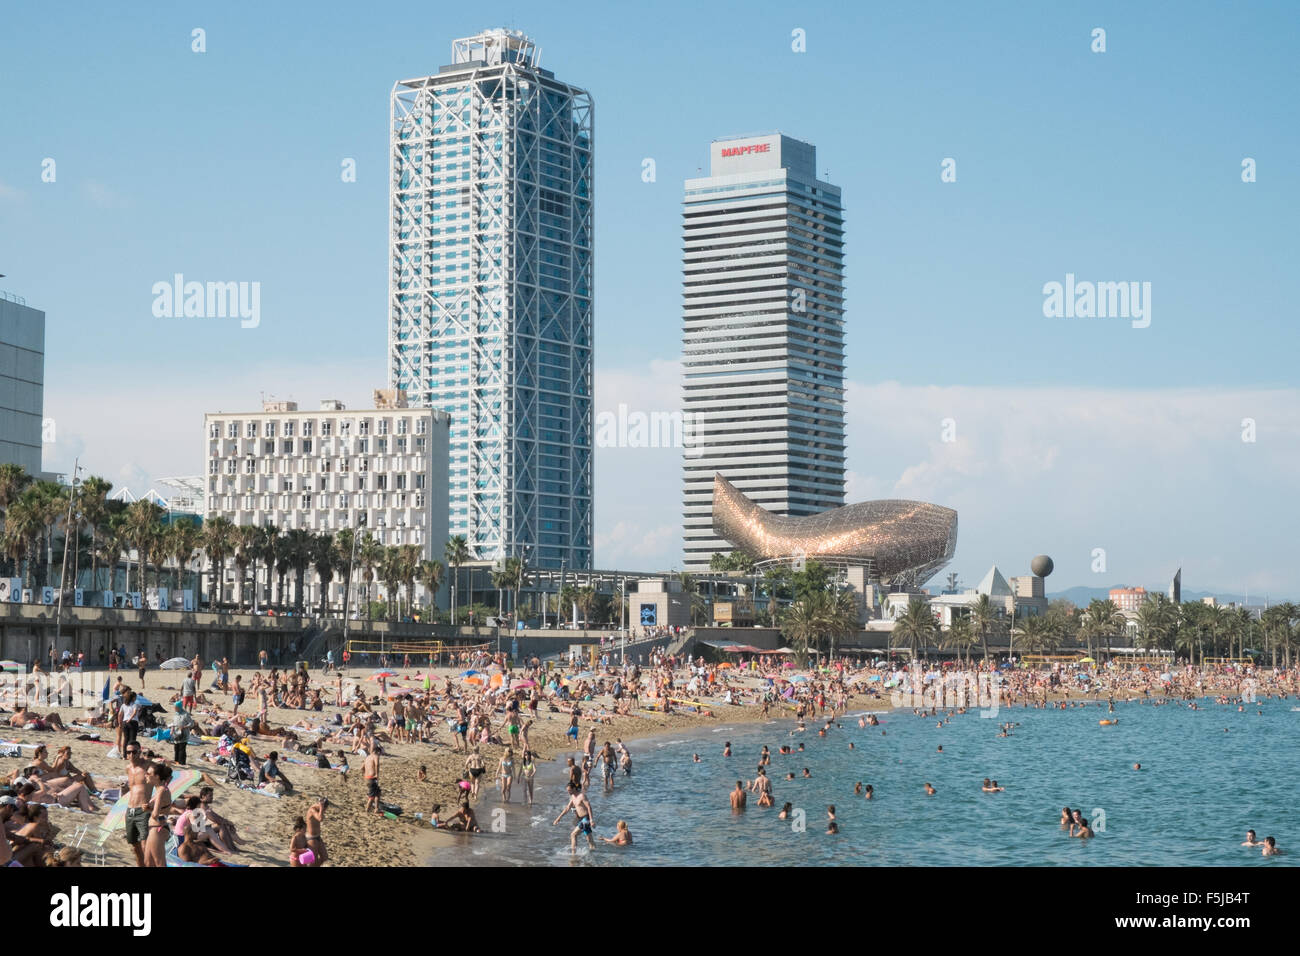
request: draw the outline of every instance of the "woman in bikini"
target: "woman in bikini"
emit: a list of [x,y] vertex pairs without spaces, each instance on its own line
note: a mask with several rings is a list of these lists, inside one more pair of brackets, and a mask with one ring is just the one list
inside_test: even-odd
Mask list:
[[479,779],[485,770],[483,759],[476,745],[466,759],[465,766],[471,782],[471,796],[476,799],[479,791]]
[[507,748],[499,763],[498,780],[503,802],[509,802],[515,770],[514,752],[512,748]]
[[166,845],[169,826],[168,815],[174,799],[168,785],[172,775],[171,767],[160,764],[150,764],[147,773],[149,781],[154,786],[154,794],[150,810],[148,825],[148,835],[144,853],[146,866],[166,867]]

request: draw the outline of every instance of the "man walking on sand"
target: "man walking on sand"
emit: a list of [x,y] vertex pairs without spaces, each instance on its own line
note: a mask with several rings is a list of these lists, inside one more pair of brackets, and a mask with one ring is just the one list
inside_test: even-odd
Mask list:
[[373,742],[363,764],[363,773],[367,783],[367,812],[379,813],[379,802],[381,791],[378,780],[379,762],[379,756]]

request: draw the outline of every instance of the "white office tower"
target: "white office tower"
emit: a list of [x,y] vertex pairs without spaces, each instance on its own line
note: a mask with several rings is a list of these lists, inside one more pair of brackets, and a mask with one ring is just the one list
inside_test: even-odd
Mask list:
[[539,67],[539,49],[521,32],[496,30],[453,42],[452,63],[431,76],[399,81],[391,94],[390,386],[405,390],[413,404],[446,410],[451,414],[450,533],[465,535],[473,558],[523,557],[531,567],[590,568],[592,557],[593,112],[590,95]]
[[844,504],[845,460],[843,306],[843,222],[839,188],[816,178],[814,146],[777,134],[714,141],[709,178],[686,180],[684,204],[684,416],[695,438],[685,457],[684,506],[685,568],[704,570],[714,552],[730,553],[730,545],[712,534],[711,505],[714,473],[720,473],[751,499],[777,514],[802,517]]

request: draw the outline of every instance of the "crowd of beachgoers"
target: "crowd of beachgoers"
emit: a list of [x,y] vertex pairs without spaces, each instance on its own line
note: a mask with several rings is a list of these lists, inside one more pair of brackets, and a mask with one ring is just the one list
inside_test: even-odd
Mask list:
[[[1142,666],[1059,662],[1038,667],[876,659],[800,667],[778,654],[739,655],[724,664],[653,653],[643,660],[621,660],[613,649],[597,659],[517,662],[477,649],[435,659],[407,654],[326,660],[324,669],[279,669],[263,659],[257,669],[232,669],[227,661],[177,660],[172,671],[135,659],[135,670],[84,675],[74,662],[5,675],[0,691],[0,866],[133,865],[408,865],[425,862],[445,833],[482,830],[481,803],[533,803],[539,764],[567,756],[567,801],[556,823],[571,813],[570,846],[597,838],[586,793],[593,776],[609,787],[616,774],[631,775],[634,755],[626,742],[691,726],[787,719],[800,731],[817,721],[823,735],[850,710],[897,708],[943,720],[979,708],[1058,708],[1138,699],[1200,707],[1207,698],[1244,707],[1257,700],[1297,695],[1295,672],[1267,666],[1191,666],[1184,661]],[[732,807],[752,794],[760,804],[771,797],[761,772],[731,794]],[[623,847],[634,839],[628,821],[617,821],[600,840]],[[1062,816],[1072,836],[1091,836],[1090,827]],[[827,832],[838,827],[831,809]]]

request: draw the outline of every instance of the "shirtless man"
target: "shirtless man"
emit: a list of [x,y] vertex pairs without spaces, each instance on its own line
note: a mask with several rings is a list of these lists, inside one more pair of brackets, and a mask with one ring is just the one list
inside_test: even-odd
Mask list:
[[368,752],[363,765],[363,773],[367,782],[367,812],[379,813],[379,802],[381,791],[378,780],[379,764],[379,756],[377,750],[372,747]]
[[734,813],[746,809],[747,795],[742,781],[737,780],[735,789],[730,793],[730,805]]
[[1262,856],[1269,856],[1280,855],[1282,851],[1276,846],[1276,842],[1274,836],[1269,836],[1265,838],[1262,850]]
[[1250,828],[1247,832],[1247,839],[1240,845],[1248,847],[1255,847],[1261,845],[1260,841],[1257,840],[1256,831]]
[[773,807],[773,800],[770,780],[766,774],[765,768],[760,765],[757,769],[757,775],[750,788],[758,794],[758,806],[763,807]]
[[594,822],[591,806],[586,796],[579,788],[568,786],[569,799],[564,808],[551,825],[557,825],[570,810],[574,812],[577,822],[571,833],[571,853],[576,853],[576,841],[579,834],[585,835],[589,847],[594,850],[595,844],[592,833]]
[[148,775],[151,763],[141,757],[141,746],[137,740],[125,746],[124,753],[128,762],[128,807],[125,819],[125,836],[135,856],[138,866],[142,867],[146,865],[144,851],[149,832],[149,820],[151,799],[153,795],[153,785]]
[[311,866],[319,866],[327,860],[327,853],[321,834],[323,815],[330,802],[323,796],[318,802],[309,807],[305,815],[307,847],[313,852],[315,858]]

